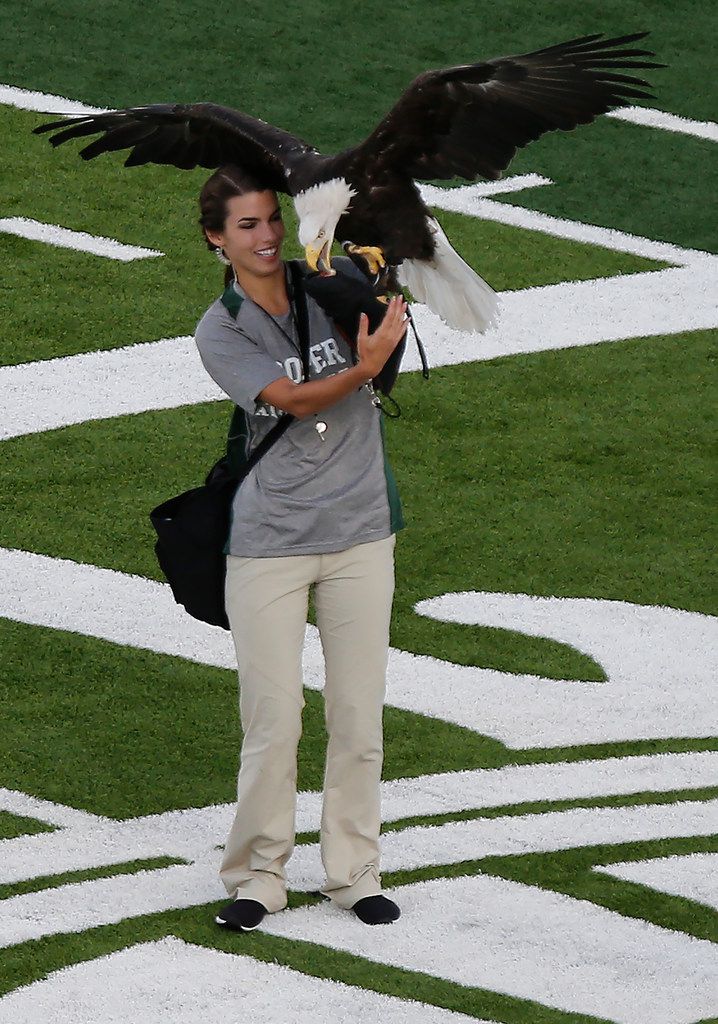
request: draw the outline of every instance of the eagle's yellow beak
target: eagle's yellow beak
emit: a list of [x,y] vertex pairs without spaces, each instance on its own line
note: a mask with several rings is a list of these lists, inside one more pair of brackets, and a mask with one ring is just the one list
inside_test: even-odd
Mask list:
[[330,256],[332,241],[331,237],[323,243],[322,248],[317,248],[311,244],[305,246],[305,258],[308,265],[312,271],[317,271],[326,276],[330,276],[336,273],[331,267],[330,260]]

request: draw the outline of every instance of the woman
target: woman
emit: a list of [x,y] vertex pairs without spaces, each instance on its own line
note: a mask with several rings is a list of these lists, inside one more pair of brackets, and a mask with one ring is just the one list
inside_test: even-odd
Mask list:
[[366,316],[361,318],[355,359],[342,335],[308,295],[309,377],[303,380],[297,324],[281,250],[284,228],[276,193],[235,167],[222,167],[207,181],[200,196],[201,224],[208,245],[227,265],[225,294],[208,309],[196,328],[196,341],[205,369],[246,415],[249,448],[254,448],[285,411],[297,417],[236,490],[227,547],[226,608],[237,653],[243,740],[235,817],[219,872],[232,901],[215,917],[218,924],[243,931],[253,930],[267,913],[281,910],[287,904],[285,866],[295,843],[296,759],[303,703],[301,662],[309,589],[313,585],[317,621],[326,662],[325,709],[329,735],[321,826],[321,853],[327,879],[321,892],[368,924],[388,923],[399,917],[399,907],[380,892],[379,855],[382,716],[394,580],[393,554],[396,531],[402,524],[383,450],[380,416],[367,385],[380,371],[405,332],[406,304],[400,296],[391,300],[380,328],[368,336]]

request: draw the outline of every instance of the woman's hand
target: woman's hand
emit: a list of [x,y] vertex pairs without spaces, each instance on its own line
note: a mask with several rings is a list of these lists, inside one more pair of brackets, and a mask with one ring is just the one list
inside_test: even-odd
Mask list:
[[313,380],[296,383],[283,375],[265,387],[257,398],[295,416],[300,417],[322,411],[338,402],[378,375],[403,336],[407,328],[405,317],[407,305],[402,296],[396,296],[390,301],[383,319],[376,331],[371,335],[367,334],[368,320],[365,314],[361,314],[357,343],[358,363],[321,380]]
[[366,373],[369,379],[376,377],[380,372],[407,330],[406,319],[407,302],[401,296],[394,296],[389,303],[382,322],[373,334],[368,335],[368,317],[363,312],[360,317],[357,345],[358,366]]

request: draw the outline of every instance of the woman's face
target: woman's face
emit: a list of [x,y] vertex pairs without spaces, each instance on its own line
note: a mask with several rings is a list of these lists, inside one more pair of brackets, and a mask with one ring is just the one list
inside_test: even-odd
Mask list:
[[281,265],[281,248],[285,232],[281,212],[275,191],[252,192],[230,198],[226,203],[227,216],[222,234],[207,232],[208,237],[214,244],[221,245],[226,255],[231,261],[239,278],[244,274],[265,277],[275,274]]

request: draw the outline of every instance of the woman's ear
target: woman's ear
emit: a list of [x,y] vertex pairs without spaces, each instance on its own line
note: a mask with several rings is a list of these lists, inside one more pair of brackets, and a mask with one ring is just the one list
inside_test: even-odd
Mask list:
[[205,231],[206,236],[210,243],[216,247],[223,248],[223,235],[207,230]]

